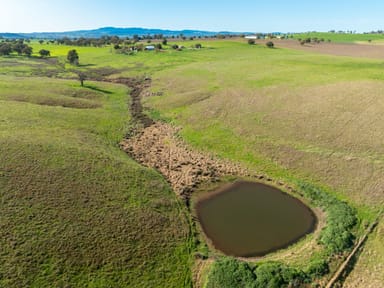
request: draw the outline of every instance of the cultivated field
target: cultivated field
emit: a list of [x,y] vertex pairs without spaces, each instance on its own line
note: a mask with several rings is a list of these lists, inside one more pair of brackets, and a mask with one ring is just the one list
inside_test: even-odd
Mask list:
[[[166,50],[159,52],[143,52],[132,56],[116,54],[112,47],[94,48],[32,43],[35,52],[43,48],[50,50],[52,57],[48,59],[28,58],[13,56],[0,58],[0,287],[83,287],[189,287],[193,279],[204,279],[205,270],[196,267],[209,268],[212,258],[203,264],[193,258],[196,251],[202,252],[206,247],[197,245],[192,237],[188,210],[157,170],[142,167],[120,150],[118,144],[133,127],[129,113],[129,88],[120,84],[86,80],[82,88],[73,70],[80,70],[103,80],[136,76],[152,78],[151,87],[143,100],[148,115],[179,127],[179,136],[191,148],[240,165],[252,174],[262,174],[289,185],[304,181],[313,184],[346,201],[358,211],[360,234],[384,206],[384,99],[384,79],[381,46],[322,43],[311,46],[302,46],[295,40],[275,40],[275,49],[266,48],[264,44],[248,45],[245,40],[201,41],[203,49]],[[379,287],[384,281],[384,231],[382,220],[369,238],[353,270],[345,281],[345,287]],[[269,257],[303,268],[314,252],[314,235],[290,248]],[[80,66],[75,68],[64,62],[67,52],[74,48],[80,53]],[[190,48],[196,41],[178,43]]]

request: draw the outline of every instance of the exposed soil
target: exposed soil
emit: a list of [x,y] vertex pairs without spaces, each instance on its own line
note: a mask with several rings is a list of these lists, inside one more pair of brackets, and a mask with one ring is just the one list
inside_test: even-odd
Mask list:
[[142,128],[131,133],[131,136],[121,141],[120,146],[126,152],[134,159],[145,166],[157,169],[167,180],[177,195],[178,195],[189,205],[190,196],[192,191],[201,183],[207,181],[218,181],[219,177],[227,175],[248,175],[247,170],[233,163],[216,158],[209,154],[191,150],[177,135],[179,129],[169,124],[160,122],[155,122],[143,113],[143,108],[141,102],[141,97],[143,93],[150,85],[150,79],[126,78],[115,79],[110,81],[127,85],[132,89],[131,93],[132,101],[130,109],[133,121],[139,124]]
[[[363,58],[384,59],[384,49],[383,45],[366,44],[346,43],[326,43],[326,42],[317,44],[311,43],[302,45],[296,40],[289,40],[273,39],[276,48],[286,48],[299,50],[318,53],[339,56],[346,56]],[[268,40],[257,40],[256,43],[259,44],[265,44]]]
[[157,122],[145,128],[139,133],[132,137],[121,142],[122,149],[139,162],[148,167],[154,168],[161,172],[171,185],[174,191],[188,203],[192,191],[201,183],[207,181],[217,181],[219,177],[227,175],[247,175],[246,170],[233,163],[219,159],[216,159],[212,156],[189,149],[185,143],[177,136],[178,129],[169,124]]
[[142,124],[144,128],[151,126],[155,122],[143,113],[143,108],[141,102],[141,96],[142,92],[150,86],[151,81],[147,78],[142,79],[140,78],[117,78],[115,79],[105,79],[105,81],[116,83],[123,84],[127,86],[132,89],[130,93],[131,97],[130,113],[134,122]]

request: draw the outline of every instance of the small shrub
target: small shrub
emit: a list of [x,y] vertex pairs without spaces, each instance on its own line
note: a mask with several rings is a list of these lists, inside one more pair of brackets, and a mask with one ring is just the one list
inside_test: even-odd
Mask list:
[[306,270],[306,272],[312,279],[315,278],[319,278],[329,273],[329,266],[326,260],[322,259],[314,259],[313,261],[312,259]]
[[274,48],[274,43],[272,41],[268,41],[266,44],[267,47],[270,48]]
[[210,273],[208,277],[208,281],[207,288],[234,288],[239,287],[249,288],[254,287],[255,276],[247,263],[238,261],[238,260],[231,258],[224,258],[215,262]]
[[278,262],[271,262],[269,263],[264,263],[257,267],[255,271],[256,279],[254,287],[301,287],[304,282],[308,279],[304,272],[301,271]]
[[249,39],[248,42],[249,45],[254,45],[255,44],[255,40],[253,39]]
[[352,230],[357,221],[355,210],[346,203],[327,193],[318,188],[306,183],[301,183],[299,186],[301,190],[310,201],[316,205],[325,209],[327,213],[327,225],[321,232],[319,239],[319,243],[324,245],[330,253],[339,253],[349,248],[353,245],[354,237]]

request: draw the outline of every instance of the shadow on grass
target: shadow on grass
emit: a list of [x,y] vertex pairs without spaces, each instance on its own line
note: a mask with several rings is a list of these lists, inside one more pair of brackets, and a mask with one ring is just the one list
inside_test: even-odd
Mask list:
[[112,94],[112,92],[107,90],[102,89],[95,86],[87,85],[82,86],[85,88],[87,88],[94,91],[101,92],[107,94]]
[[91,67],[96,66],[96,64],[79,64],[78,67]]

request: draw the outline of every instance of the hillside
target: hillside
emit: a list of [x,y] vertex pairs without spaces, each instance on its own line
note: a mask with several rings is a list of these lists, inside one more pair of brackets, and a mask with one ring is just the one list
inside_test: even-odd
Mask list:
[[[125,86],[105,83],[90,83],[82,89],[75,81],[34,77],[17,77],[0,75],[0,193],[1,197],[0,222],[0,287],[118,287],[143,287],[154,286],[181,287],[190,282],[189,237],[187,218],[180,210],[179,203],[171,189],[158,173],[140,166],[119,150],[118,143],[128,130],[128,91]],[[18,61],[0,59],[0,74],[4,71],[2,67],[11,65],[10,61],[17,67]],[[34,66],[27,62],[26,70]]]
[[45,32],[23,33],[0,33],[0,37],[7,38],[24,38],[47,39],[54,39],[66,37],[73,38],[78,38],[82,37],[87,38],[99,38],[105,36],[134,37],[132,36],[136,35],[140,36],[155,35],[162,35],[165,37],[177,36],[182,35],[186,37],[195,37],[214,36],[220,34],[224,34],[228,35],[233,34],[241,34],[245,32],[216,31],[186,30],[171,30],[159,29],[137,28],[127,28],[105,27],[97,29],[89,30],[70,31],[60,32]]

